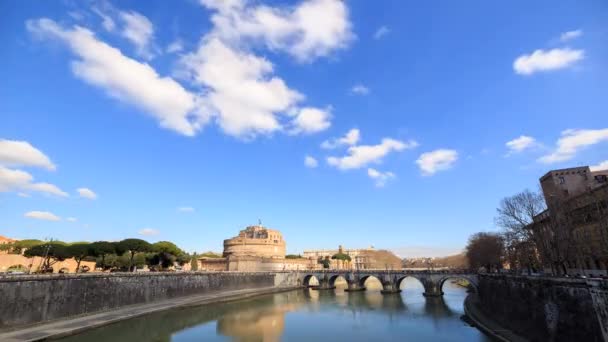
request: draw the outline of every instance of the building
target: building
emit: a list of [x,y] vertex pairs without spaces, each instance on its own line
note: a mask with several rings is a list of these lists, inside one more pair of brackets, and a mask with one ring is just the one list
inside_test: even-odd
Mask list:
[[221,258],[205,257],[198,258],[199,270],[212,271],[270,271],[293,270],[303,270],[318,266],[307,259],[302,258],[296,259],[286,259],[286,243],[280,231],[267,228],[259,224],[260,225],[249,226],[239,232],[237,236],[224,240],[224,249]]
[[560,274],[566,273],[570,274],[607,275],[608,263],[608,170],[592,172],[588,166],[549,171],[539,179],[547,209],[534,217],[533,222],[526,227],[532,231],[536,246],[545,271]]
[[286,244],[280,232],[276,230],[266,228],[260,225],[247,227],[239,232],[238,236],[224,240],[224,246],[223,257],[237,257],[251,256],[267,258],[284,259],[286,254]]
[[[330,260],[330,268],[335,269],[365,269],[370,268],[369,261],[371,252],[375,251],[373,246],[361,249],[344,249],[341,245],[336,249],[306,250],[303,253],[303,257],[310,260],[317,261],[321,259],[329,258]],[[347,263],[342,262],[339,260],[335,260],[331,259],[335,254],[346,254],[351,258],[351,262]]]

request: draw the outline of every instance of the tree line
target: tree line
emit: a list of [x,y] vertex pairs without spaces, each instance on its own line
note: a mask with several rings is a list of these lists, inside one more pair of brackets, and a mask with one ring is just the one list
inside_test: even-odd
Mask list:
[[193,259],[192,265],[196,271],[196,254],[190,255],[171,242],[167,241],[160,241],[152,244],[142,239],[129,238],[116,242],[105,241],[65,243],[61,241],[53,240],[47,242],[39,240],[22,240],[0,246],[3,250],[13,254],[22,254],[27,257],[42,257],[42,262],[37,272],[52,272],[54,263],[73,258],[77,264],[77,272],[84,272],[88,271],[85,267],[81,267],[81,261],[95,261],[96,267],[106,271],[133,271],[146,265],[153,271],[165,270],[176,264],[182,266]]
[[498,232],[480,232],[473,235],[469,238],[465,253],[471,268],[476,270],[482,267],[489,271],[502,269],[504,265],[508,264],[510,269],[527,271],[529,273],[538,272],[542,266],[539,257],[539,250],[530,225],[534,222],[534,217],[547,209],[543,196],[537,192],[526,190],[513,196],[503,198],[498,206],[495,221],[496,225],[502,229]]

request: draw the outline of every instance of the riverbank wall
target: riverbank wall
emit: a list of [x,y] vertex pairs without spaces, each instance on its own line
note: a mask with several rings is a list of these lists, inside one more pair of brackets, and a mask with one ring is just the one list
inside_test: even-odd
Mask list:
[[186,273],[109,273],[105,274],[8,276],[0,277],[0,330],[116,309],[130,305],[143,304],[183,297],[225,291],[274,287],[292,287],[300,285],[297,274],[285,272],[190,272]]
[[594,280],[519,276],[487,274],[479,276],[479,307],[483,313],[504,327],[532,341],[587,341],[592,342],[608,341],[608,280]]

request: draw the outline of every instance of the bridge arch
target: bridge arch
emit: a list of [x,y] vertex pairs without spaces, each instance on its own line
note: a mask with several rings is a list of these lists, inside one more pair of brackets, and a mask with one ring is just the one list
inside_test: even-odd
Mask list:
[[425,285],[422,279],[413,275],[404,275],[397,280],[396,288],[398,289],[402,289],[402,284],[407,278],[414,279],[415,279],[418,284],[419,284],[421,289],[424,291]]
[[439,290],[442,291],[444,285],[447,280],[467,280],[469,283],[471,288],[477,293],[478,293],[478,286],[477,279],[471,276],[467,275],[460,275],[457,274],[453,275],[448,275],[444,277],[439,280]]
[[365,282],[368,280],[376,280],[380,286],[380,290],[382,287],[382,282],[381,278],[376,275],[370,274],[368,274],[361,277],[360,278],[359,283],[360,287],[365,288]]
[[314,275],[312,274],[308,274],[303,277],[302,282],[303,285],[308,287],[309,286],[314,286],[319,284],[319,279]]
[[329,279],[329,285],[330,287],[334,287],[337,280],[342,279],[346,284],[347,282],[347,280],[345,276],[341,274],[333,274],[335,275],[331,275]]

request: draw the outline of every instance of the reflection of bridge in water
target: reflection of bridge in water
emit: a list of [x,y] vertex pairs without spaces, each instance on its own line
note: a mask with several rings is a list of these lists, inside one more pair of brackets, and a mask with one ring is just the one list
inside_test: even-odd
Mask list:
[[[299,274],[301,284],[307,286],[320,290],[335,288],[335,284],[338,279],[343,279],[347,282],[348,288],[344,291],[361,291],[365,290],[365,281],[371,278],[375,278],[379,280],[382,285],[382,294],[399,293],[402,281],[409,277],[417,279],[424,287],[424,295],[428,297],[435,297],[443,295],[442,287],[447,279],[464,279],[468,281],[473,289],[477,292],[478,279],[477,274],[469,272],[456,270],[450,271],[419,271],[397,270],[361,270],[357,271],[345,270],[319,270],[315,271],[301,272]],[[318,285],[312,286],[311,279],[317,279]]]

